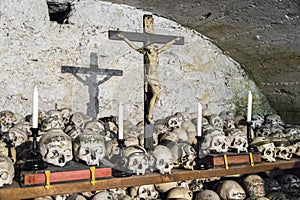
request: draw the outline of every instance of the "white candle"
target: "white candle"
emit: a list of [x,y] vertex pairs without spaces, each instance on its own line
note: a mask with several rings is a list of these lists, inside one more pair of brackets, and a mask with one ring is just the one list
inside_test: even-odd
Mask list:
[[119,121],[118,125],[119,125],[118,135],[118,139],[121,139],[119,140],[123,139],[123,103],[119,103]]
[[32,128],[38,128],[38,93],[37,86],[34,86],[33,95],[33,105],[32,120]]
[[198,103],[198,110],[197,125],[197,136],[201,136],[202,134],[202,107],[201,103]]
[[248,93],[248,101],[247,116],[247,122],[251,122],[252,108],[252,94],[250,90]]

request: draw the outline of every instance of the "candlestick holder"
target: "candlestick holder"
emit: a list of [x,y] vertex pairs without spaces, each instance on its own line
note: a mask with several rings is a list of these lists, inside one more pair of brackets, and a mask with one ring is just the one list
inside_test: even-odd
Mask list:
[[202,162],[202,157],[203,159],[206,155],[203,151],[201,145],[201,138],[203,137],[199,136],[196,136],[197,141],[195,149],[197,153],[197,156],[195,160],[196,164],[194,168],[196,170],[205,170],[209,168],[207,164]]
[[248,146],[247,148],[248,152],[258,152],[258,151],[257,147],[256,147],[252,145],[251,144],[252,140],[251,127],[252,123],[251,121],[247,121],[246,123],[247,129],[247,134]]
[[13,145],[12,146],[13,140],[9,137],[9,133],[7,132],[1,132],[1,136],[4,143],[6,143],[6,146],[8,150],[8,154],[7,156],[13,161],[15,161],[12,155],[12,153],[11,149]]
[[48,167],[47,163],[43,161],[38,148],[37,138],[38,134],[38,128],[31,128],[32,136],[30,137],[33,137],[32,148],[29,152],[29,160],[28,160],[24,163],[23,168],[24,171],[28,171],[44,169]]
[[113,156],[113,158],[111,159],[114,164],[115,164],[113,169],[112,170],[112,176],[115,177],[127,177],[132,175],[134,173],[131,171],[124,167],[125,163],[124,159],[124,150],[126,146],[125,143],[125,139],[118,139],[119,155]]

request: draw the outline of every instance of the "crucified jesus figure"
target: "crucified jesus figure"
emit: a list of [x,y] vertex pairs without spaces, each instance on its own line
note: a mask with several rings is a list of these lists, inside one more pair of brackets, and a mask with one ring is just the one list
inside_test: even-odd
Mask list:
[[118,37],[125,41],[129,46],[138,52],[144,55],[145,73],[145,92],[146,94],[150,93],[150,99],[147,99],[148,104],[147,106],[148,108],[146,112],[146,117],[145,117],[148,122],[149,123],[154,124],[153,116],[154,110],[154,106],[157,104],[160,97],[160,93],[161,87],[159,80],[158,67],[159,63],[159,59],[158,57],[160,53],[166,50],[172,45],[181,39],[181,37],[177,37],[174,39],[168,42],[159,48],[156,47],[151,43],[146,44],[144,47],[138,47],[121,33],[118,33]]

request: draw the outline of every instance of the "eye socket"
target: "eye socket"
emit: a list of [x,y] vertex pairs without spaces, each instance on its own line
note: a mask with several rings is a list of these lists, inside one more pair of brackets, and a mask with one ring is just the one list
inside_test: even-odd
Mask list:
[[6,172],[1,172],[0,174],[0,178],[3,180],[7,180],[8,178],[8,173]]
[[164,161],[165,160],[161,159],[158,161],[158,165],[164,165]]
[[53,152],[52,150],[49,157],[52,159],[56,158],[60,155],[59,154],[57,150],[53,150]]
[[132,162],[132,165],[135,166],[138,164],[137,158],[136,160],[135,158]]
[[83,155],[88,155],[90,152],[88,148],[81,148],[80,150],[80,154]]

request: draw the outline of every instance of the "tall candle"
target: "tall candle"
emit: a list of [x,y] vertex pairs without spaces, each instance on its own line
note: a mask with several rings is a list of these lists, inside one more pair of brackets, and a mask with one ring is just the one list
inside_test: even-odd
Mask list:
[[201,136],[202,134],[202,107],[201,103],[198,103],[198,110],[197,125],[197,136]]
[[123,135],[123,103],[121,103],[123,102],[119,103],[119,121],[118,125],[119,125],[118,135],[118,139],[120,139],[120,140],[124,138]]
[[250,90],[248,93],[248,101],[247,116],[247,122],[251,122],[252,108],[252,94]]
[[32,128],[38,128],[38,93],[37,86],[34,86],[33,95],[33,105],[32,120]]

